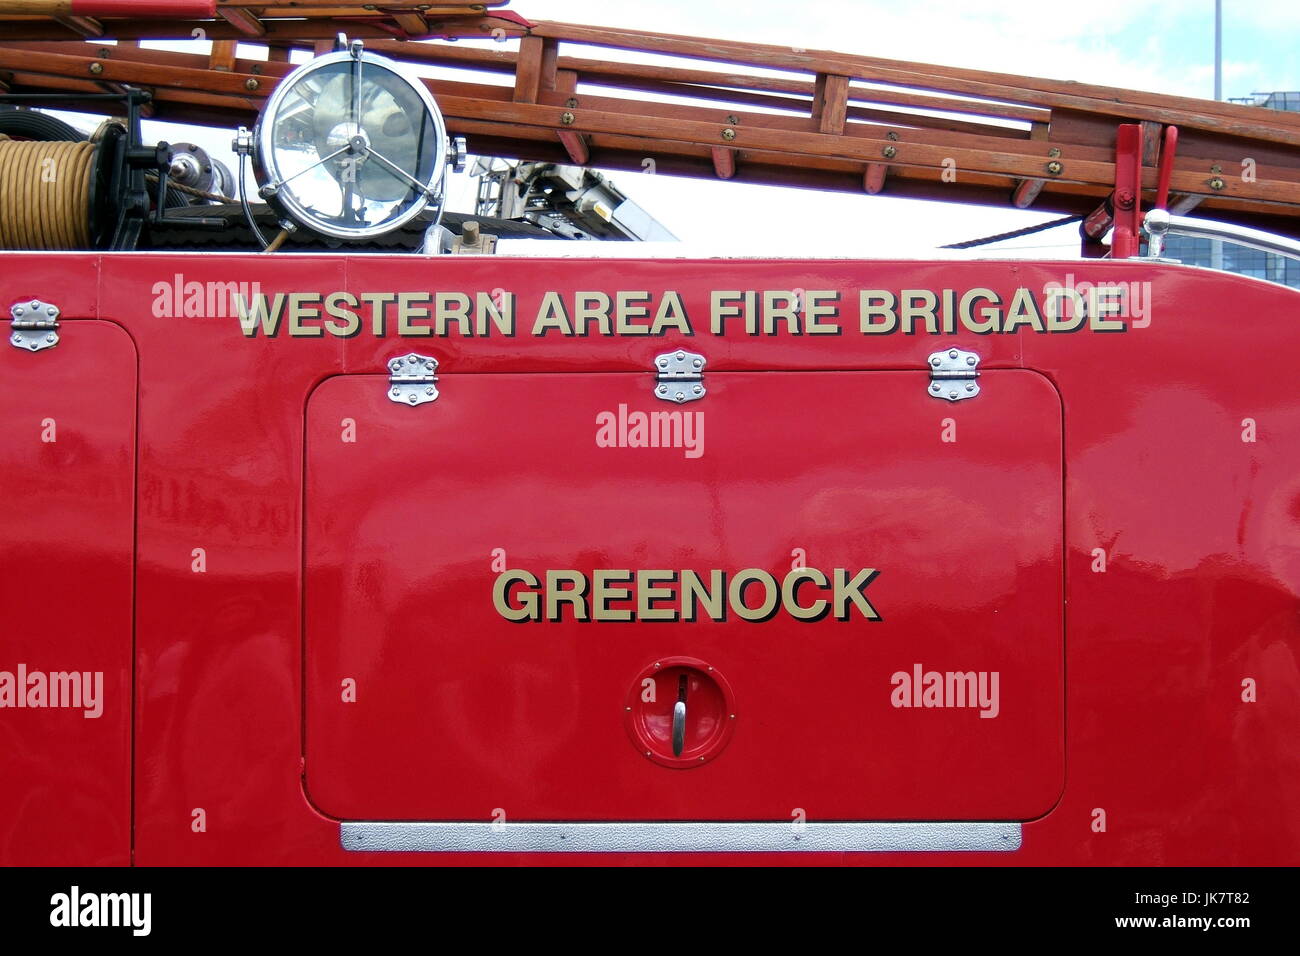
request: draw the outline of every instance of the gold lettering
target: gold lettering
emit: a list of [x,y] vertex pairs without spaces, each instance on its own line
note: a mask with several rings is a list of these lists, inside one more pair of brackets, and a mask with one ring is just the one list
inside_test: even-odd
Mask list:
[[611,570],[593,570],[593,595],[594,621],[628,621],[633,619],[633,611],[629,609],[613,609],[608,606],[610,601],[625,600],[631,596],[631,588],[611,586],[620,583],[630,583],[633,578],[633,572],[627,569]]
[[[342,337],[349,337],[354,335],[360,330],[361,318],[354,310],[359,306],[358,299],[346,292],[334,292],[328,296],[325,302],[325,310],[332,318],[326,320],[326,326],[331,334]],[[341,323],[333,321],[335,319],[343,319]]]
[[[493,603],[498,613],[505,619],[513,622],[534,621],[538,619],[538,596],[535,590],[540,582],[536,576],[525,570],[508,570],[497,576],[493,588]],[[517,592],[520,604],[516,606],[510,603],[510,586],[515,583],[520,583],[533,590]]]
[[[588,621],[586,594],[589,585],[586,576],[576,570],[547,570],[546,575],[546,618],[550,621],[560,621],[560,605],[566,603],[572,606],[575,621]],[[559,588],[560,582],[567,582],[572,586],[564,591]]]
[[324,330],[320,325],[303,326],[303,320],[307,318],[319,318],[319,312],[315,310],[309,310],[307,306],[320,304],[322,297],[320,293],[307,293],[290,293],[289,300],[288,321],[289,333],[291,337],[316,337],[323,336]]
[[834,569],[834,615],[837,620],[848,620],[848,603],[854,604],[867,620],[880,620],[879,615],[861,591],[878,575],[877,569],[861,569],[850,580],[845,569]]
[[562,335],[573,335],[573,328],[561,297],[558,292],[550,291],[545,294],[533,327],[532,335],[544,337],[549,330],[554,329]]
[[[777,291],[763,291],[763,330],[765,334],[777,334],[776,323],[783,320],[792,334],[799,334],[800,330],[799,316],[796,307],[797,298],[793,292]],[[778,302],[784,304],[778,306]]]
[[574,326],[576,334],[584,336],[590,334],[588,326],[590,322],[596,321],[598,334],[611,335],[609,313],[611,298],[604,293],[597,291],[575,292]]
[[649,327],[645,325],[635,325],[630,321],[635,318],[649,318],[649,309],[647,304],[651,297],[651,292],[626,292],[620,291],[615,293],[616,305],[616,329],[618,334],[627,335],[644,335],[649,333]]
[[434,324],[435,334],[445,336],[449,334],[448,325],[449,321],[455,321],[462,336],[473,336],[473,327],[470,311],[471,299],[463,292],[437,292],[434,298]]
[[810,335],[825,334],[840,334],[841,330],[837,322],[823,322],[824,318],[833,318],[837,317],[840,293],[832,290],[807,290],[805,294],[805,331]]
[[1090,328],[1095,331],[1127,331],[1127,324],[1121,320],[1110,320],[1105,317],[1121,314],[1124,291],[1121,286],[1103,285],[1091,287],[1088,292]]
[[899,312],[899,322],[901,331],[905,334],[915,334],[915,324],[918,319],[924,320],[926,331],[931,334],[938,334],[939,327],[935,309],[937,302],[937,297],[933,291],[921,289],[910,289],[901,291],[901,300],[902,306]]
[[[780,596],[780,589],[773,575],[764,569],[743,569],[732,577],[729,589],[729,599],[732,610],[742,619],[753,622],[761,622],[771,617]],[[746,605],[745,600],[747,586],[756,582],[766,591],[763,603],[756,608],[751,608]]]
[[677,583],[677,572],[670,570],[638,570],[637,575],[637,615],[639,619],[649,621],[668,621],[677,619],[677,611],[672,608],[654,608],[654,601],[671,599],[674,595],[674,589],[653,586],[656,582]]
[[829,580],[823,572],[815,568],[803,567],[792,570],[786,574],[782,586],[782,596],[783,606],[788,614],[798,620],[815,621],[824,616],[828,607],[828,600],[819,598],[806,608],[798,604],[798,588],[800,583],[805,580],[813,581],[819,588],[829,588]]
[[686,335],[692,335],[693,331],[686,314],[684,306],[678,293],[674,291],[669,291],[664,293],[650,330],[651,335],[662,335],[668,327],[674,328]]
[[492,322],[499,334],[512,337],[515,333],[515,295],[501,290],[493,290],[502,292],[496,299],[491,293],[479,292],[476,297],[477,335],[486,337],[489,333],[488,320]]
[[396,307],[398,335],[404,337],[430,336],[434,331],[428,326],[413,326],[412,321],[416,319],[427,319],[429,315],[428,309],[429,295],[425,292],[398,292]]
[[[1076,289],[1061,287],[1049,287],[1046,291],[1046,298],[1044,304],[1044,311],[1047,317],[1047,329],[1051,332],[1072,332],[1081,328],[1087,318],[1084,298]],[[1062,299],[1068,300],[1069,305],[1064,311],[1066,317],[1062,317],[1062,310],[1060,304]]]
[[1036,332],[1046,332],[1040,311],[1032,290],[1025,287],[1019,287],[1014,294],[1012,299],[1007,308],[1007,315],[1003,325],[1002,332],[1007,333],[1012,332],[1020,325],[1029,325]]
[[[865,334],[885,334],[895,332],[898,326],[898,316],[896,310],[897,300],[893,293],[885,290],[860,290],[860,331]],[[878,317],[880,322],[870,321]]]
[[359,297],[363,303],[371,309],[372,331],[376,337],[385,337],[386,319],[385,311],[386,305],[395,302],[397,298],[397,293],[377,292],[363,293]]
[[696,621],[696,605],[702,605],[710,618],[719,621],[726,620],[724,577],[722,570],[709,570],[710,584],[706,591],[698,574],[692,570],[683,570],[681,574],[682,596],[682,621]]
[[729,318],[737,318],[743,315],[741,307],[735,300],[742,298],[742,291],[715,291],[710,293],[710,329],[713,335],[725,335],[725,320]]
[[[998,331],[999,311],[996,307],[1000,304],[1000,299],[993,290],[985,288],[976,288],[967,291],[961,298],[959,308],[959,318],[963,326],[969,330],[978,334],[986,334]],[[972,311],[973,304],[981,299],[992,304],[979,310],[981,319],[977,320]]]

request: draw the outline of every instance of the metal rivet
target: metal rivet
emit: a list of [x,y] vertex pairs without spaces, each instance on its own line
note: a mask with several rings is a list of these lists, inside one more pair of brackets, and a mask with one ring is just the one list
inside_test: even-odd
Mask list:
[[729,718],[733,720],[736,719],[736,713],[735,715],[734,713],[729,715]]
[[429,387],[425,389],[426,393],[426,394],[431,395],[434,393],[434,389],[431,387]]
[[729,127],[722,130],[722,138],[727,141],[733,141],[736,137],[736,131]]
[[89,66],[89,72],[96,75],[103,74],[104,68],[102,64],[98,62],[92,62]]
[[417,360],[415,356],[411,356],[407,358],[408,364],[415,364]]
[[966,392],[972,392],[975,388],[975,384],[966,384]]
[[692,363],[694,367],[699,368],[702,364],[702,360],[698,359],[694,359]]
[[572,125],[575,120],[574,113],[566,111],[561,116],[561,122],[565,125]]
[[1058,175],[1063,172],[1063,164],[1058,161],[1054,160],[1046,164],[1046,171],[1052,175]]
[[676,355],[676,360],[680,361],[684,360],[685,356],[685,352],[679,351]]
[[624,710],[629,712],[632,710],[631,706],[626,706]]
[[1225,184],[1224,180],[1218,177],[1213,177],[1209,183],[1210,187],[1215,190],[1221,190],[1225,188]]
[[882,151],[882,155],[886,158],[892,159],[896,156],[897,152],[896,148],[892,146],[885,146]]
[[245,83],[245,88],[249,91],[256,91],[260,85],[260,81],[254,78],[249,78]]
[[668,390],[667,385],[662,385],[662,384],[657,387],[657,392],[661,394],[667,394]]
[[55,340],[55,336],[52,334],[50,334],[46,336],[46,341],[48,342],[52,342]]
[[1048,152],[1048,156],[1051,158],[1058,158],[1061,154],[1061,150],[1055,147],[1051,147]]
[[976,360],[974,356],[966,358],[966,363],[971,366],[975,366]]
[[392,390],[392,394],[395,395],[400,395],[400,388],[396,387],[395,386]]
[[941,386],[936,383],[931,385],[931,390],[935,392],[940,392]]
[[955,398],[958,396],[958,392],[955,390],[953,390],[949,392],[949,397],[951,398]]
[[418,395],[413,394],[409,396],[408,401],[414,404],[418,401]]
[[940,364],[940,359],[936,358],[931,359],[931,364],[937,368]]
[[703,390],[702,386],[698,385],[694,385],[693,390],[694,394],[702,394]]
[[661,368],[666,368],[668,364],[667,359],[662,359],[658,362]]
[[955,359],[958,357],[958,351],[954,349],[955,350],[950,350],[949,355],[950,358]]
[[687,398],[683,392],[677,392],[674,397],[678,403],[684,402]]

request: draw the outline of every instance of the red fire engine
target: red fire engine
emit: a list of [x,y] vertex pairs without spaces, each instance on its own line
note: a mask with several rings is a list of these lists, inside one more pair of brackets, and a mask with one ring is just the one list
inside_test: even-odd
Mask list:
[[[1300,200],[1300,117],[1246,106],[844,54],[525,20],[491,0],[302,5],[236,0],[4,0],[0,8],[0,302],[11,317],[0,361],[0,609],[0,862],[8,864],[357,864],[465,861],[754,860],[870,863],[1293,864],[1299,860],[1300,402],[1289,359],[1300,347],[1297,291],[1165,257],[1167,235],[1194,235],[1292,255]],[[1084,258],[1070,261],[629,260],[492,256],[499,236],[638,237],[645,218],[588,166],[639,171],[649,159],[659,173],[1029,208],[1078,218]],[[444,214],[446,175],[470,153],[531,163],[483,178],[501,216]],[[197,146],[146,142],[145,118],[230,129],[238,169]],[[572,44],[665,55],[675,63],[636,63],[569,55]],[[89,110],[109,118],[89,137],[44,110]],[[154,49],[139,40],[210,40],[209,52]],[[469,48],[455,38],[519,40]]]

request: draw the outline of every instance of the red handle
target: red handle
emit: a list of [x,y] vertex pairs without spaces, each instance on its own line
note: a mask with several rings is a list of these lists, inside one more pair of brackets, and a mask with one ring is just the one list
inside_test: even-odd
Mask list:
[[176,18],[181,19],[210,19],[216,17],[215,0],[72,0],[71,13],[76,16],[101,17]]

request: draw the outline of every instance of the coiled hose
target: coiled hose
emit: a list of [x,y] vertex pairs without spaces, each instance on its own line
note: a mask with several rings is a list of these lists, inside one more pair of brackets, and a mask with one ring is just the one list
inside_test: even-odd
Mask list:
[[19,138],[44,141],[59,141],[76,142],[83,141],[88,138],[74,127],[58,118],[39,112],[15,107],[0,107],[0,133]]
[[90,142],[24,142],[0,138],[0,249],[73,250],[90,248],[90,197],[97,147]]

